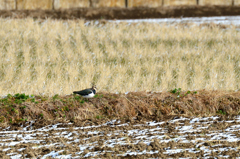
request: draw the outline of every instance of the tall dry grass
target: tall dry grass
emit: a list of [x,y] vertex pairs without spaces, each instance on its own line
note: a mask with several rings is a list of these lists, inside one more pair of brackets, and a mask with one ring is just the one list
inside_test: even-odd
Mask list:
[[42,21],[30,19],[0,19],[0,95],[19,93],[52,95],[55,94],[70,94],[72,91],[90,87],[93,82],[97,85],[100,91],[119,92],[138,91],[164,91],[176,88],[182,88],[182,90],[214,89],[235,90],[239,89],[240,85],[240,45],[240,33],[233,25],[227,29],[223,29],[213,25],[211,27],[192,25],[187,26],[181,25],[165,25],[141,23],[137,24],[123,24],[107,23],[103,25],[85,25],[83,20],[75,21],[58,21],[49,19]]

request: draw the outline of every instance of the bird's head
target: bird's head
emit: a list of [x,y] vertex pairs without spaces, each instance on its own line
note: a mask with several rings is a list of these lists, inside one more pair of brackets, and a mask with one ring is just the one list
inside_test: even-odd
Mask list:
[[92,89],[97,90],[97,88],[95,84],[94,86],[93,84]]

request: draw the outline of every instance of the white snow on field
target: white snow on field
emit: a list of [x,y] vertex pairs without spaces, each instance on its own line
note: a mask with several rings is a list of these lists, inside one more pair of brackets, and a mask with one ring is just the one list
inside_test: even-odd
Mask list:
[[120,20],[109,20],[109,22],[113,22],[118,23],[122,22],[131,23],[137,23],[141,22],[152,23],[161,23],[174,24],[179,23],[183,24],[188,23],[193,23],[197,24],[210,23],[220,24],[229,25],[240,25],[240,16],[216,16],[214,17],[191,17],[173,18],[149,19],[138,19]]
[[[106,135],[110,138],[102,140],[104,147],[113,147],[116,145],[128,145],[130,144],[135,145],[141,142],[145,144],[150,145],[152,141],[156,139],[161,143],[175,142],[186,143],[193,143],[197,144],[195,148],[175,148],[166,147],[164,154],[170,154],[181,153],[187,151],[193,153],[199,153],[200,150],[204,151],[206,157],[210,157],[212,151],[224,152],[229,150],[239,152],[239,147],[228,147],[221,147],[221,144],[218,144],[207,146],[203,144],[207,142],[223,141],[230,142],[236,142],[240,141],[240,138],[236,136],[235,132],[240,130],[240,122],[239,120],[240,116],[236,116],[234,120],[224,121],[220,121],[218,116],[213,117],[197,118],[186,118],[180,117],[172,120],[160,122],[151,121],[144,124],[139,124],[133,125],[133,129],[129,130],[120,129],[109,131]],[[0,151],[9,152],[7,155],[13,158],[20,158],[22,153],[21,152],[26,148],[15,149],[14,147],[21,143],[27,144],[34,143],[33,149],[55,147],[65,147],[64,144],[74,144],[78,143],[79,150],[75,153],[81,157],[88,157],[97,156],[107,152],[103,151],[92,151],[95,147],[99,146],[99,142],[80,142],[80,140],[85,141],[89,141],[96,136],[103,136],[104,131],[93,130],[96,128],[107,127],[124,127],[130,125],[130,123],[121,124],[120,120],[113,120],[104,124],[91,126],[79,127],[74,127],[70,130],[69,128],[63,127],[64,123],[59,123],[54,125],[50,125],[37,129],[33,129],[31,126],[27,128],[32,130],[27,130],[24,128],[21,130],[6,131],[4,130],[0,131]],[[203,131],[209,127],[210,127],[213,122],[218,123],[233,123],[224,130],[208,131],[208,133],[203,135]],[[58,158],[76,158],[69,155],[62,155],[63,150],[59,151],[52,151],[40,157],[43,158],[51,157]],[[149,151],[145,150],[141,152],[129,150],[128,151],[117,155],[118,156],[150,154],[160,153],[157,151]],[[170,124],[178,122],[178,126],[173,128],[176,132],[177,135],[169,136],[166,135],[169,129],[166,125]],[[58,137],[64,138],[65,142],[54,142],[54,138],[60,138]],[[51,144],[46,144],[46,140],[52,139],[53,139]],[[88,136],[89,137],[82,138],[78,138],[82,135]],[[85,150],[90,151],[82,156]],[[37,137],[41,134],[41,141]],[[48,133],[53,130],[54,130],[54,133]],[[230,158],[227,156],[223,156],[221,157]],[[77,131],[81,129],[81,133]],[[213,147],[215,149],[209,149]]]

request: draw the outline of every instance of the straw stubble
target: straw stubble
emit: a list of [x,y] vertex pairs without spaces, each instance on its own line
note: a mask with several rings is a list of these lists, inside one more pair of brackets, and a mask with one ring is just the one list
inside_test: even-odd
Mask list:
[[226,90],[235,90],[239,89],[239,78],[240,72],[239,53],[240,33],[234,26],[224,29],[213,24],[209,26],[185,25],[174,25],[146,23],[130,24],[123,23],[119,24],[111,23],[107,23],[103,25],[85,25],[83,20],[73,21],[68,21],[52,20],[48,19],[43,21],[30,19],[0,19],[0,60],[1,64],[0,71],[0,94],[2,95],[19,93],[52,95],[57,94],[63,95],[72,93],[72,91],[90,87],[93,82],[97,85],[100,91],[118,92],[141,91],[165,91],[176,88],[182,88],[182,90],[195,90],[204,89],[213,90],[217,89]]

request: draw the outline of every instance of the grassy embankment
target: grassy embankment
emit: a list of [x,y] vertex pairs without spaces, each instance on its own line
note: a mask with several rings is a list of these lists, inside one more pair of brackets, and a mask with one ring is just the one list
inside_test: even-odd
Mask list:
[[186,91],[182,91],[179,89],[175,89],[169,92],[158,93],[134,92],[127,94],[98,93],[93,99],[84,99],[79,96],[67,95],[69,96],[60,96],[56,95],[52,97],[36,96],[27,96],[24,94],[17,94],[13,96],[9,95],[5,98],[1,100],[0,125],[5,127],[9,124],[21,124],[27,121],[38,120],[43,121],[44,123],[64,121],[70,121],[80,125],[79,121],[84,121],[88,120],[93,122],[104,121],[112,119],[131,120],[135,119],[139,120],[143,119],[146,120],[162,120],[167,119],[172,116],[200,116],[223,115],[240,115],[240,92],[214,91],[209,91],[203,90],[196,92]]
[[[31,103],[29,107],[35,116],[45,117],[54,115],[43,114],[45,111],[58,109],[57,112],[67,106],[65,111],[71,112],[72,108],[77,109],[69,118],[85,118],[109,115],[114,115],[107,111],[114,112],[116,116],[122,116],[128,110],[132,116],[139,114],[141,101],[146,104],[142,109],[146,107],[146,113],[150,106],[144,96],[137,101],[123,98],[125,102],[116,108],[117,102],[109,103],[108,99],[119,97],[113,94],[104,94],[102,104],[96,106],[93,102],[100,99],[96,98],[82,105],[73,96],[63,97],[73,91],[89,87],[93,81],[101,92],[122,93],[130,91],[161,91],[165,92],[176,88],[180,88],[185,91],[190,90],[209,90],[202,94],[191,95],[194,100],[196,95],[210,99],[209,111],[203,112],[209,114],[219,111],[239,113],[236,104],[239,98],[231,93],[222,99],[234,104],[234,108],[230,109],[220,108],[221,103],[212,108],[212,99],[215,104],[220,101],[210,96],[215,94],[207,93],[211,90],[221,90],[217,97],[222,97],[222,94],[228,94],[228,90],[238,90],[240,82],[240,45],[240,33],[233,25],[226,29],[213,25],[208,26],[182,25],[171,26],[154,24],[118,24],[108,23],[101,25],[84,25],[84,21],[56,21],[52,20],[38,21],[31,19],[0,19],[0,60],[1,64],[0,71],[0,95],[14,94],[18,93],[33,94],[42,101],[37,102],[28,99],[21,104],[15,102],[16,97],[9,97],[1,101],[1,120],[10,121],[8,114],[19,116],[19,120],[28,120],[28,115],[20,115],[22,111],[28,108],[27,103]],[[52,96],[58,94],[62,97],[58,100],[52,101]],[[172,111],[173,103],[162,103]],[[196,103],[194,110],[204,110]],[[79,109],[84,109],[85,115],[77,111]],[[189,101],[187,111],[192,106]],[[190,111],[190,114],[201,114]],[[58,112],[59,116],[67,117]],[[174,97],[177,101],[182,98]],[[128,108],[123,105],[133,106]],[[37,112],[37,107],[42,110]],[[150,101],[154,103],[155,99]],[[209,97],[205,97],[206,93]],[[100,113],[102,109],[104,113]]]

